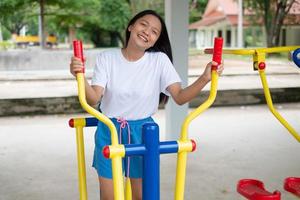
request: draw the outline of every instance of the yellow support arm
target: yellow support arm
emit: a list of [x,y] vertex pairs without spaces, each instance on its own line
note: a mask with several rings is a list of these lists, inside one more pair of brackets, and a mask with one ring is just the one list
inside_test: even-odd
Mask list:
[[[279,121],[292,135],[299,143],[300,141],[300,136],[292,126],[280,115],[278,111],[274,108],[271,96],[266,77],[265,72],[265,66],[266,68],[265,59],[265,54],[268,53],[273,53],[284,52],[293,51],[299,48],[300,48],[300,46],[287,46],[285,47],[275,47],[269,48],[247,49],[224,49],[223,52],[225,54],[247,55],[252,55],[253,57],[253,62],[255,65],[255,69],[258,69],[263,88],[264,93],[268,107],[271,112]],[[206,48],[205,53],[212,53],[212,49],[207,49]]]
[[84,146],[83,127],[84,126],[75,126],[76,130],[76,134],[77,150],[77,154],[78,160],[77,158],[78,166],[78,170],[79,186],[80,196],[80,200],[87,200],[87,193],[86,178],[85,159]]
[[[218,76],[216,70],[212,70],[212,76],[210,94],[208,98],[203,104],[193,111],[186,117],[182,126],[181,133],[181,137],[179,141],[179,142],[183,142],[183,143],[188,141],[188,127],[191,121],[201,114],[203,112],[212,105],[215,99],[217,94]],[[178,153],[177,164],[176,176],[175,195],[175,200],[183,200],[184,198],[185,179],[186,171],[187,151],[183,151]]]
[[[112,121],[107,117],[89,105],[86,101],[84,78],[84,73],[77,73],[76,78],[77,78],[78,88],[78,94],[80,103],[83,108],[89,113],[100,121],[101,121],[106,125],[107,125],[111,133],[111,137],[112,145],[117,147],[119,146],[118,139],[117,131]],[[112,158],[112,164],[113,168],[112,171],[113,175],[114,195],[114,199],[119,200],[124,200],[124,189],[122,173],[122,159],[120,155],[119,155]]]
[[[188,127],[191,121],[193,120],[208,108],[212,105],[216,97],[217,93],[218,76],[217,69],[218,66],[213,65],[212,67],[211,65],[211,83],[210,94],[207,100],[201,105],[196,109],[189,114],[185,119],[182,126],[180,140],[177,142],[184,144],[189,141],[188,140]],[[185,150],[181,151],[181,150],[178,152],[177,165],[176,181],[175,188],[175,200],[183,200],[184,198],[185,179],[186,171],[186,167],[187,155],[188,151]],[[221,38],[215,38],[214,41],[213,55],[213,59],[211,59],[219,64],[221,64],[222,59],[222,55],[223,39]],[[183,148],[186,149],[190,149],[189,147],[187,148]]]
[[275,108],[273,105],[273,103],[269,87],[268,85],[266,76],[265,71],[266,66],[265,59],[265,53],[277,52],[286,51],[290,51],[295,50],[296,47],[278,47],[276,48],[258,49],[255,53],[253,57],[254,60],[257,61],[257,67],[263,88],[264,93],[265,97],[268,107],[271,112],[275,117],[289,132],[299,143],[300,141],[300,136],[296,131],[280,114]]

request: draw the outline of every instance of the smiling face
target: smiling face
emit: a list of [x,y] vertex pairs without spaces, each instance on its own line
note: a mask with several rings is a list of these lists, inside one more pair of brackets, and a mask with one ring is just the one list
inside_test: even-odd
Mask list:
[[153,46],[158,39],[161,33],[161,23],[159,19],[155,16],[150,14],[142,17],[136,20],[134,24],[133,24],[128,27],[128,31],[130,32],[130,37],[128,43],[130,45],[132,45],[139,49],[144,51],[149,48]]

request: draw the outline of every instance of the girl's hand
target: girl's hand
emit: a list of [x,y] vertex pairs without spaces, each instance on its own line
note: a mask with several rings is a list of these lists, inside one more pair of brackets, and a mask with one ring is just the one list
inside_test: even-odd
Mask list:
[[202,77],[206,79],[208,81],[212,80],[211,79],[211,67],[214,65],[218,65],[217,70],[218,75],[220,76],[222,73],[224,69],[224,66],[223,59],[221,63],[219,66],[217,62],[212,61],[208,63],[202,75]]
[[[84,65],[82,61],[80,61],[82,60],[78,58],[73,56],[71,59],[70,67],[70,71],[73,76],[76,77],[76,73],[80,72],[84,67]],[[84,60],[85,62],[85,57]]]

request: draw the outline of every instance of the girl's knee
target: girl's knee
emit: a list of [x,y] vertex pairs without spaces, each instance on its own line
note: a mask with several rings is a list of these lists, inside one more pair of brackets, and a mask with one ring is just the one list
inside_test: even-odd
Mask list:
[[132,200],[142,200],[142,179],[140,178],[136,179],[134,178],[129,179],[131,180],[132,197]]
[[139,198],[134,198],[131,200],[142,200],[142,197],[137,197]]
[[113,194],[106,193],[104,192],[100,192],[100,200],[114,200]]
[[114,200],[113,193],[114,195],[113,190],[113,183],[111,179],[103,178],[104,177],[99,177],[100,194],[100,200]]

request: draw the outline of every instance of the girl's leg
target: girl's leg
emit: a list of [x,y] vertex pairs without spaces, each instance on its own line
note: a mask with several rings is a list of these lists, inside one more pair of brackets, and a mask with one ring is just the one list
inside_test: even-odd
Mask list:
[[113,184],[113,180],[111,179],[101,177],[97,177],[99,178],[100,194],[100,200],[114,200]]
[[132,194],[132,200],[142,200],[142,178],[130,178],[131,182]]
[[[113,181],[114,180],[101,177],[99,177],[100,193],[100,200],[114,200],[113,185]],[[132,196],[132,200],[142,200],[142,179],[140,178],[131,178]]]

